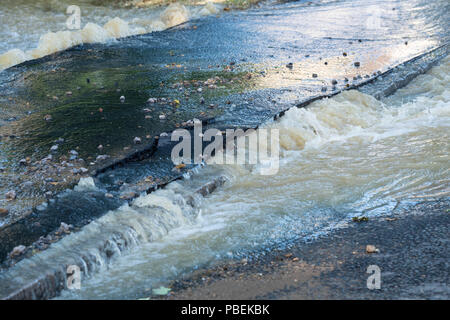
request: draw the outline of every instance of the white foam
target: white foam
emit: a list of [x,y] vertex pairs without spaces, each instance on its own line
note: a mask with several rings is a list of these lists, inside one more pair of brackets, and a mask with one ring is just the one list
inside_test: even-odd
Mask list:
[[128,36],[163,30],[185,22],[192,18],[213,14],[217,14],[219,10],[217,6],[209,2],[203,7],[190,9],[185,6],[178,3],[171,4],[159,14],[153,14],[149,16],[141,16],[138,18],[131,19],[131,22],[118,17],[109,20],[102,26],[92,21],[87,23],[82,30],[50,32],[42,35],[39,40],[37,47],[25,52],[19,49],[12,49],[0,55],[0,71],[28,60],[40,58],[59,51],[65,50],[74,46],[85,43],[104,43],[113,39],[123,38]]

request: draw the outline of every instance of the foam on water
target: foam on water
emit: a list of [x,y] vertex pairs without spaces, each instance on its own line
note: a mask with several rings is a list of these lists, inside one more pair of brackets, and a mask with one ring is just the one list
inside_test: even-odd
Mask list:
[[[103,12],[99,19],[97,9],[92,9],[86,13],[88,20],[102,20],[109,19],[102,26],[95,21],[88,21],[81,30],[48,32],[42,35],[39,39],[37,47],[28,50],[24,50],[17,48],[13,48],[4,53],[0,52],[0,70],[2,70],[28,60],[35,59],[85,43],[103,43],[116,39],[129,36],[163,30],[185,22],[191,19],[212,14],[217,14],[219,10],[217,5],[208,2],[205,6],[187,7],[178,3],[172,3],[162,11],[158,9],[141,9],[143,12],[122,9],[110,12],[113,14],[117,13],[126,16],[129,20],[118,17],[110,18]],[[59,19],[57,24],[51,19],[57,19],[53,17],[48,18],[49,13],[42,12],[36,10],[29,13],[31,21],[39,19],[46,20],[54,24],[54,28],[62,26],[67,16],[58,15]],[[23,32],[30,32],[34,38],[37,26],[30,26],[29,30]],[[8,12],[4,13],[0,6],[0,17],[4,15],[7,16]],[[5,22],[4,27],[17,27],[15,26],[8,26]],[[62,10],[62,5],[57,7],[58,10]],[[82,11],[85,8],[81,6]],[[16,37],[19,36],[16,31]],[[25,41],[26,37],[22,35]]]

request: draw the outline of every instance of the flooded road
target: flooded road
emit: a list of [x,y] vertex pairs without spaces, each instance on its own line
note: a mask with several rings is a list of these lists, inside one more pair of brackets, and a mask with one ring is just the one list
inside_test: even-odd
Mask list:
[[[138,149],[132,144],[134,136],[144,139],[143,147],[152,143],[154,136],[171,131],[195,117],[208,119],[208,127],[253,127],[262,123],[260,129],[279,129],[280,167],[276,176],[261,176],[256,167],[207,165],[188,172],[175,172],[185,177],[149,194],[145,191],[165,176],[175,176],[169,154],[164,148],[143,159],[84,176],[75,190],[61,193],[20,222],[21,216],[4,220],[3,235],[23,234],[29,245],[43,233],[57,229],[61,222],[79,224],[79,228],[42,251],[38,250],[0,273],[0,293],[4,298],[53,269],[51,279],[64,280],[66,265],[77,264],[83,271],[82,290],[63,291],[60,298],[139,298],[161,284],[221,259],[244,257],[248,254],[285,246],[293,241],[313,239],[347,223],[355,216],[375,217],[412,205],[424,199],[447,199],[449,195],[449,126],[450,122],[449,57],[392,95],[378,100],[363,90],[345,90],[376,77],[381,84],[393,80],[387,75],[379,75],[400,63],[446,43],[449,39],[446,1],[425,2],[419,1],[337,1],[310,5],[300,2],[203,18],[164,32],[123,39],[117,42],[82,46],[5,70],[0,73],[0,109],[3,121],[0,154],[3,167],[0,191],[18,184],[14,177],[28,169],[17,165],[19,159],[28,156],[38,160],[46,156],[59,137],[65,140],[52,156],[55,169],[63,162],[76,163],[62,158],[75,149],[93,171],[101,165],[94,160],[105,153],[113,160]],[[31,194],[38,199],[56,182],[65,187],[61,174],[43,185],[43,191],[32,189]],[[289,108],[317,96],[332,93],[337,95],[311,103],[305,108]],[[382,23],[375,27],[360,16],[373,17],[373,5],[378,8]],[[30,199],[30,193],[21,190],[11,212]],[[215,180],[217,188],[209,194],[198,190]],[[131,190],[137,195],[126,200],[123,195]],[[53,287],[47,297],[54,297],[60,291]],[[273,116],[285,110],[283,117],[272,122]],[[0,207],[12,204],[1,198]],[[156,98],[156,103],[148,103],[148,98]],[[75,174],[76,182],[84,175]]]

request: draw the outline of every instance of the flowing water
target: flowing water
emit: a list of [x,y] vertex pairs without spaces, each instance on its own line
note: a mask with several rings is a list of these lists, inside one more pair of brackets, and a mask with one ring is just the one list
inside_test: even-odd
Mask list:
[[[60,298],[137,298],[148,295],[152,288],[221,259],[244,257],[312,238],[344,225],[354,216],[378,216],[402,209],[421,201],[446,198],[450,196],[449,151],[450,99],[449,84],[450,58],[446,57],[440,64],[391,96],[380,101],[356,90],[346,91],[334,97],[314,102],[305,109],[292,108],[276,121],[265,123],[262,128],[279,129],[280,165],[278,173],[271,176],[261,176],[257,166],[211,165],[196,168],[193,173],[150,194],[146,194],[103,215],[99,209],[117,208],[120,204],[112,199],[108,206],[103,202],[112,180],[138,180],[156,170],[144,160],[103,174],[94,179],[82,179],[66,202],[66,206],[78,215],[91,218],[100,217],[41,252],[0,273],[0,294],[3,298],[48,273],[55,271],[65,275],[66,265],[77,264],[83,272],[81,291],[64,290]],[[217,14],[221,5],[189,2],[196,5],[153,6],[157,1],[110,1],[106,0],[54,1],[47,0],[31,1],[20,0],[0,3],[0,44],[0,69],[84,43],[108,42],[104,50],[116,51],[123,44],[116,38],[162,30],[200,16]],[[330,66],[325,67],[318,57],[331,48],[340,56],[346,47],[338,42],[358,43],[353,31],[362,29],[358,15],[372,16],[364,1],[313,1],[324,5],[309,11],[305,0],[276,8],[278,14],[255,10],[248,13],[259,23],[241,23],[245,36],[262,34],[271,42],[285,40],[287,47],[300,31],[299,47],[317,47],[315,65],[308,68],[306,62],[294,63],[294,72],[266,71],[258,81],[261,88],[299,87],[299,76],[307,82],[312,70],[331,78],[353,77],[353,65],[342,75],[342,65],[329,58]],[[417,2],[383,0],[369,2],[381,6],[380,14],[389,22],[380,29],[364,29],[364,40],[356,51],[363,56],[361,70],[372,73],[443,43],[448,39],[447,1]],[[68,31],[66,9],[71,3],[81,6],[81,30]],[[249,38],[239,38],[228,45],[219,46],[218,54],[229,54],[227,50],[245,50],[235,46],[242,41],[251,48]],[[139,109],[144,98],[132,91],[126,95]],[[255,51],[265,56],[267,43],[258,40]],[[281,46],[268,48],[291,59],[290,52]],[[114,66],[130,60],[109,57],[106,62]],[[56,79],[47,86],[68,85],[66,80]],[[160,57],[146,54],[148,64],[155,64]],[[70,208],[77,199],[89,199],[76,207]],[[131,72],[139,86],[143,86],[142,78]],[[160,80],[162,74],[140,76]],[[126,109],[131,123],[136,124],[130,109]],[[111,79],[117,72],[105,73],[105,79]],[[69,121],[59,121],[67,132]],[[188,63],[198,58],[194,50]],[[212,181],[216,189],[203,188]],[[140,45],[147,48],[153,46],[143,41]],[[236,112],[230,112],[228,117],[236,119]],[[240,20],[241,14],[235,13],[234,20]],[[252,117],[245,113],[245,120],[250,121]],[[123,55],[139,51],[134,48]],[[100,63],[91,67],[98,71]],[[296,52],[303,57],[307,52]],[[46,73],[46,81],[52,78]]]
[[[83,273],[81,290],[64,290],[60,298],[137,298],[148,294],[152,288],[201,266],[207,265],[219,259],[244,257],[250,252],[263,252],[275,246],[286,246],[292,241],[311,238],[343,225],[355,216],[379,216],[424,200],[448,198],[450,194],[449,142],[450,110],[450,58],[447,57],[437,66],[388,98],[381,101],[355,90],[344,92],[334,97],[314,102],[305,109],[292,108],[279,120],[265,124],[262,128],[275,128],[280,130],[280,170],[275,176],[261,176],[256,167],[208,165],[197,169],[195,173],[150,194],[141,196],[131,203],[112,211],[55,244],[49,249],[26,260],[0,275],[1,291],[7,292],[51,269],[73,263],[79,265]],[[223,178],[227,181],[224,185],[205,197],[195,191],[207,182]],[[83,181],[79,189],[95,191],[94,180]]]

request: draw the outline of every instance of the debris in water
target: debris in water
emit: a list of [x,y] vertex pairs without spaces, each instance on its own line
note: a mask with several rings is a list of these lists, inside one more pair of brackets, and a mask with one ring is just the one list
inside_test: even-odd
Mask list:
[[19,246],[14,247],[10,254],[10,257],[13,257],[18,256],[22,254],[23,254],[26,249],[27,248],[23,245],[19,245]]
[[120,199],[125,200],[129,200],[133,199],[138,195],[134,192],[130,192],[128,193],[122,194],[120,197]]
[[356,67],[360,67],[360,62],[355,62],[354,65]]
[[379,251],[380,250],[373,245],[367,245],[366,248],[366,253],[378,253]]
[[120,99],[121,103],[124,103],[125,101],[125,96],[121,96]]
[[369,221],[369,218],[364,216],[360,217],[353,217],[352,220],[354,222],[365,222]]
[[167,295],[171,290],[172,289],[168,288],[162,286],[156,289],[153,289],[152,292],[154,295]]
[[135,144],[140,144],[142,141],[140,137],[135,137],[133,141]]
[[5,208],[0,208],[0,217],[2,217],[2,218],[7,216],[9,214],[9,210]]
[[103,161],[107,159],[108,158],[110,157],[107,155],[99,155],[98,157],[97,155],[96,161]]
[[16,193],[13,189],[13,191],[10,191],[5,194],[6,200],[11,201],[16,199]]
[[313,78],[317,78],[319,76],[315,73],[313,73],[312,76]]
[[293,63],[291,62],[287,64],[286,67],[290,69],[294,68],[293,67]]
[[48,114],[44,116],[44,120],[47,121],[48,121],[52,120],[52,116]]

